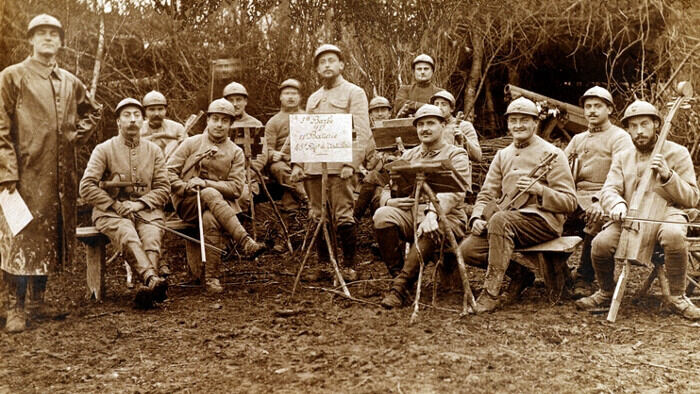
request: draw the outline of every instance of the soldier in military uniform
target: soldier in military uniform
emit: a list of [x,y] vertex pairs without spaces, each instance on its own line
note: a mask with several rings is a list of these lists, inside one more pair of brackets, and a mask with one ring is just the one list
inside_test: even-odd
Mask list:
[[456,105],[456,101],[453,95],[449,92],[445,90],[441,90],[433,95],[430,100],[430,103],[440,108],[443,112],[447,123],[445,131],[443,133],[445,139],[448,144],[454,144],[463,148],[468,152],[470,160],[475,162],[481,161],[482,153],[475,128],[470,122],[463,120],[458,120],[453,114]]
[[414,83],[407,85],[402,85],[398,90],[395,97],[395,108],[397,108],[397,118],[406,117],[412,115],[419,108],[423,105],[429,102],[432,95],[443,89],[433,84],[432,80],[435,69],[435,63],[431,56],[424,54],[420,54],[413,59],[412,64],[412,68],[414,76]]
[[661,223],[656,231],[656,239],[664,249],[664,268],[667,274],[670,293],[666,300],[674,312],[689,320],[700,320],[700,310],[685,295],[688,258],[688,247],[685,240],[688,218],[682,209],[697,207],[700,197],[692,160],[686,147],[666,140],[660,153],[652,158],[651,154],[655,146],[662,121],[657,109],[647,101],[634,101],[625,111],[622,122],[631,136],[634,146],[614,155],[611,167],[600,193],[600,203],[604,211],[609,213],[611,222],[606,223],[605,228],[593,238],[591,255],[597,283],[600,288],[593,295],[577,300],[576,305],[583,309],[595,309],[610,306],[615,286],[614,277],[615,262],[614,257],[628,210],[628,205],[637,187],[644,169],[651,168],[654,174],[652,190],[668,202],[661,219],[672,223]]
[[[244,171],[244,154],[242,149],[232,142],[228,136],[229,129],[235,115],[233,105],[225,99],[217,99],[210,104],[207,111],[207,127],[203,133],[187,138],[177,149],[168,161],[167,166],[169,177],[172,187],[172,201],[177,213],[184,221],[198,223],[197,191],[201,195],[202,223],[205,240],[209,244],[219,247],[223,245],[221,234],[223,230],[231,236],[235,244],[239,246],[244,255],[253,258],[264,251],[264,245],[254,241],[239,222],[236,214],[241,211],[236,202],[243,190],[245,176]],[[221,293],[223,289],[218,279],[220,267],[221,256],[209,252],[204,268],[205,288],[208,292]]]
[[[314,64],[323,85],[307,99],[306,112],[310,114],[352,114],[352,125],[357,138],[353,142],[353,161],[344,163],[328,163],[328,200],[330,204],[330,217],[334,218],[339,238],[342,242],[344,275],[351,280],[357,276],[354,270],[356,255],[356,228],[353,213],[353,186],[352,177],[362,163],[365,148],[371,136],[369,124],[367,96],[362,88],[347,81],[343,77],[344,63],[342,51],[335,45],[325,44],[317,48],[314,54]],[[310,201],[310,216],[318,221],[321,214],[321,163],[308,163],[300,164],[294,163],[291,181],[294,182],[309,176],[304,182],[305,188]],[[319,237],[317,248],[320,260],[328,262],[328,254],[323,237]]]
[[[539,112],[534,102],[522,97],[510,102],[506,112],[508,128],[513,137],[513,143],[498,151],[491,164],[477,199],[470,219],[471,235],[459,245],[467,264],[483,268],[488,263],[483,289],[477,300],[476,313],[492,311],[499,305],[499,296],[503,279],[506,274],[512,279],[507,294],[512,300],[535,281],[534,274],[524,267],[510,260],[515,247],[526,247],[556,238],[561,234],[566,216],[576,209],[575,187],[564,152],[535,134],[538,126]],[[489,205],[499,201],[503,196],[512,197],[520,191],[526,191],[529,197],[522,207],[506,210],[497,210],[489,219],[485,214]],[[556,155],[551,168],[543,178],[533,184],[534,178],[527,175],[536,167],[544,156],[551,153]]]
[[591,261],[591,243],[593,238],[602,229],[604,212],[601,206],[599,193],[604,183],[614,156],[625,150],[633,147],[632,140],[626,131],[612,124],[609,117],[613,109],[613,98],[609,91],[597,85],[587,90],[580,99],[580,104],[584,109],[584,114],[589,123],[589,129],[582,133],[575,135],[564,151],[573,165],[572,172],[576,186],[578,209],[569,219],[565,226],[575,228],[576,233],[584,239],[580,262],[574,277],[574,296],[579,298],[590,294],[594,278],[594,273]]
[[101,114],[101,107],[92,100],[81,81],[76,76],[56,65],[56,57],[65,37],[61,22],[49,15],[41,14],[29,21],[27,36],[32,47],[32,54],[20,63],[8,67],[0,73],[0,191],[19,192],[33,215],[33,220],[14,237],[4,219],[0,219],[0,256],[3,280],[8,288],[7,318],[5,327],[8,332],[21,332],[26,328],[27,320],[54,316],[59,312],[44,301],[48,276],[62,260],[66,262],[73,252],[68,248],[73,245],[75,220],[74,145],[85,141],[90,137]]
[[[167,202],[170,192],[170,187],[162,151],[157,145],[139,138],[143,122],[144,108],[137,99],[127,98],[119,102],[115,109],[119,134],[96,146],[91,155],[80,184],[80,195],[85,202],[93,206],[92,218],[96,228],[102,233],[108,236],[112,244],[131,253],[134,259],[132,267],[142,280],[145,286],[138,291],[135,302],[141,307],[150,307],[153,301],[162,301],[166,298],[167,281],[159,275],[159,260],[163,231],[153,223],[164,225],[163,205]],[[110,190],[100,188],[100,182],[109,180],[132,182],[132,186]]]
[[143,98],[142,103],[145,109],[146,122],[144,122],[141,132],[141,137],[145,140],[151,141],[160,147],[164,154],[166,160],[183,140],[187,137],[184,126],[180,123],[170,119],[165,118],[168,104],[165,96],[156,90],[148,92]]
[[[436,211],[432,204],[419,204],[418,214],[417,243],[412,246],[404,264],[403,253],[404,241],[413,242],[414,219],[413,215],[414,197],[402,197],[392,198],[388,187],[383,190],[380,207],[375,213],[373,219],[376,236],[382,258],[390,272],[395,278],[390,291],[386,294],[381,303],[385,308],[392,308],[404,305],[417,277],[421,257],[426,262],[432,258],[441,245],[438,234],[450,228],[458,239],[464,236],[466,229],[467,217],[464,211],[465,192],[437,193],[441,208],[446,214],[448,223],[439,223]],[[400,159],[413,163],[418,163],[424,160],[449,160],[459,174],[471,185],[471,177],[469,159],[465,150],[445,142],[442,134],[446,125],[443,113],[438,107],[426,104],[417,111],[413,122],[416,127],[421,144],[405,152]]]

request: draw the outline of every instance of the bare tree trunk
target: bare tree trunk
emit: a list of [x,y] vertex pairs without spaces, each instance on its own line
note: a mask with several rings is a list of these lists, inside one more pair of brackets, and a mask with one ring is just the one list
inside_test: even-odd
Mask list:
[[464,106],[464,114],[469,117],[473,114],[473,109],[476,99],[476,88],[480,78],[481,78],[481,72],[483,60],[484,48],[484,36],[477,32],[472,35],[473,50],[472,61],[469,77],[465,91]]
[[96,53],[92,79],[89,91],[90,95],[94,98],[96,91],[101,69],[101,64],[104,52],[104,40],[105,32],[104,13],[101,7],[98,12],[99,12],[99,28],[98,45]]

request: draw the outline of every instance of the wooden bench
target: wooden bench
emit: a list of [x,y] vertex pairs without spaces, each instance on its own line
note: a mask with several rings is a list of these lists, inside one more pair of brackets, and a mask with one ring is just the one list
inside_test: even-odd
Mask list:
[[[87,268],[86,272],[87,280],[87,298],[93,298],[98,301],[102,299],[105,293],[105,247],[110,242],[107,236],[101,233],[93,226],[87,227],[80,227],[76,229],[76,235],[77,239],[86,245],[86,262]],[[185,239],[187,260],[193,276],[200,278],[202,268],[199,244],[186,240]],[[174,230],[183,232],[195,238],[198,238],[198,233],[196,227],[179,219],[174,219],[166,221],[166,226]]]

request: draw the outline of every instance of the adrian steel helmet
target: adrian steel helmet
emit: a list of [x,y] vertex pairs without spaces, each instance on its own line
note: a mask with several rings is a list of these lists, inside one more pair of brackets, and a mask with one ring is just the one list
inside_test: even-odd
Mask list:
[[536,104],[532,101],[524,97],[519,97],[511,102],[508,106],[505,115],[507,116],[513,114],[520,114],[529,115],[535,117],[539,117],[539,111]]
[[35,29],[42,26],[48,26],[53,27],[59,30],[60,37],[63,43],[65,33],[62,25],[58,19],[50,15],[46,14],[41,14],[36,16],[29,22],[27,30],[27,37],[30,39]]
[[631,104],[627,107],[621,120],[622,124],[626,127],[629,119],[636,116],[650,116],[655,119],[661,122],[661,117],[656,107],[649,102],[640,100],[636,100]]
[[421,54],[417,56],[416,56],[412,62],[412,69],[413,67],[414,69],[416,64],[421,62],[429,64],[433,69],[435,68],[435,64],[433,58],[426,54]]
[[430,99],[430,103],[433,104],[435,99],[440,98],[447,100],[451,105],[454,109],[456,102],[455,98],[451,93],[446,90],[441,90],[432,95]]
[[129,97],[120,101],[115,108],[115,113],[118,117],[120,115],[120,111],[124,108],[128,106],[135,106],[139,108],[143,116],[144,114],[144,108],[140,101],[136,99]]
[[227,97],[233,95],[241,95],[246,97],[247,98],[248,97],[248,93],[246,89],[242,84],[236,82],[232,82],[225,86],[223,90],[223,97]]
[[382,96],[376,96],[370,100],[368,109],[371,111],[372,110],[378,108],[386,108],[391,109],[392,107],[388,99]]
[[147,107],[156,105],[160,105],[167,106],[167,101],[164,95],[157,91],[154,90],[149,92],[144,96],[142,101],[144,107]]
[[284,89],[289,87],[294,88],[300,91],[301,91],[301,84],[298,80],[294,79],[287,79],[280,84],[279,89],[280,91]]
[[342,52],[339,47],[336,46],[331,44],[323,44],[316,49],[314,53],[313,59],[315,65],[317,60],[320,55],[327,52],[331,52],[336,53],[339,58],[342,62],[343,56]]
[[235,117],[234,108],[232,104],[227,100],[223,98],[219,98],[211,102],[207,110],[207,114],[217,113],[227,115],[231,117],[231,118]]
[[413,125],[416,126],[417,121],[423,118],[428,117],[433,117],[433,116],[438,118],[442,121],[444,121],[444,116],[441,111],[438,107],[431,104],[423,104],[416,112],[413,121]]
[[613,98],[610,92],[606,89],[599,86],[594,86],[586,91],[579,100],[579,105],[583,106],[586,98],[592,98],[590,97],[598,98],[606,102],[609,106],[614,106]]

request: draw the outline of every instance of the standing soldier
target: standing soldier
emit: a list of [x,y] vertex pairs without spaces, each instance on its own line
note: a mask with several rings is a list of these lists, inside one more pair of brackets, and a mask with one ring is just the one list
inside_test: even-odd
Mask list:
[[[365,148],[371,136],[368,114],[368,101],[363,89],[345,80],[342,75],[344,68],[343,54],[336,45],[325,44],[317,48],[314,54],[314,65],[322,82],[322,87],[312,94],[307,101],[306,112],[310,114],[352,114],[352,125],[357,138],[353,143],[353,161],[344,163],[328,163],[328,199],[331,211],[329,217],[334,218],[338,233],[338,239],[342,240],[344,274],[350,281],[358,276],[353,268],[355,264],[356,254],[356,229],[353,213],[353,187],[352,176],[362,163]],[[305,188],[310,200],[310,216],[318,221],[321,215],[321,176],[322,172],[320,163],[306,163],[302,165],[294,163],[291,181],[295,182],[307,175],[312,176],[304,181]],[[319,260],[328,261],[328,252],[323,237],[319,237],[317,243]]]
[[[154,300],[160,302],[166,298],[167,282],[159,275],[159,260],[163,231],[153,223],[164,225],[163,207],[170,193],[170,186],[162,152],[158,146],[150,142],[141,140],[140,133],[143,124],[144,108],[138,100],[131,98],[124,98],[115,108],[119,134],[96,146],[91,155],[80,184],[80,194],[84,201],[93,206],[92,219],[98,231],[106,235],[115,247],[128,251],[133,255],[134,261],[132,268],[141,278],[145,286],[138,290],[135,301],[138,307],[149,308]],[[100,182],[112,180],[131,183],[129,186],[110,189],[100,187]],[[165,269],[161,268],[160,274],[166,274]]]
[[434,85],[432,81],[435,68],[434,60],[429,56],[425,54],[420,54],[412,61],[412,68],[414,75],[415,83],[407,85],[402,85],[398,90],[395,97],[395,105],[398,110],[397,117],[406,117],[413,114],[424,104],[429,103],[430,99],[433,95],[442,89]]
[[[67,246],[67,239],[73,239],[75,221],[74,158],[73,143],[83,143],[91,134],[101,115],[101,108],[93,102],[79,79],[56,64],[56,57],[64,39],[64,31],[60,22],[52,16],[41,14],[32,19],[28,25],[27,36],[32,47],[32,55],[20,63],[8,67],[0,73],[0,191],[18,191],[26,203],[34,218],[20,233],[13,237],[3,222],[0,238],[1,267],[9,295],[6,328],[8,332],[21,332],[26,328],[27,312],[36,319],[56,313],[44,301],[48,275],[60,261],[72,252]],[[25,312],[25,298],[29,291],[29,302]]]
[[615,289],[614,275],[615,263],[614,257],[622,231],[622,225],[628,212],[628,205],[637,187],[644,169],[650,167],[655,175],[652,179],[653,191],[668,202],[661,219],[668,222],[659,225],[655,238],[664,249],[664,268],[667,274],[669,291],[667,301],[674,312],[690,320],[700,320],[700,310],[685,296],[688,259],[688,247],[685,239],[688,219],[683,209],[696,207],[700,197],[692,160],[686,147],[666,140],[660,153],[651,158],[661,124],[661,119],[657,109],[650,103],[643,101],[634,101],[625,111],[622,122],[630,133],[634,146],[615,155],[604,185],[600,192],[600,203],[612,221],[592,241],[592,260],[599,289],[593,295],[577,300],[576,305],[583,309],[595,309],[609,306]]
[[445,139],[448,144],[454,144],[458,146],[463,147],[467,150],[470,160],[475,162],[481,161],[482,153],[475,128],[470,122],[458,119],[452,115],[456,105],[456,101],[453,95],[449,92],[445,90],[441,90],[433,95],[430,100],[430,103],[440,108],[443,112],[447,123],[446,128],[443,134]]
[[574,136],[564,151],[572,164],[572,172],[576,186],[578,209],[569,219],[567,226],[572,225],[584,240],[580,261],[574,277],[573,295],[578,298],[589,295],[594,279],[594,273],[591,261],[591,241],[602,228],[604,213],[599,200],[599,193],[604,183],[614,157],[621,152],[634,146],[628,132],[610,123],[609,117],[613,109],[613,101],[611,93],[602,87],[595,86],[587,90],[579,100],[584,109],[584,114],[589,124],[589,130]]
[[[566,215],[574,211],[576,207],[575,187],[564,152],[535,134],[538,126],[539,112],[534,102],[522,97],[510,102],[506,112],[508,128],[513,137],[513,143],[498,151],[490,166],[483,185],[478,195],[470,221],[471,234],[460,246],[465,263],[482,268],[488,262],[483,289],[477,300],[476,313],[493,311],[498,305],[502,281],[507,273],[511,280],[507,295],[512,299],[516,299],[525,287],[532,285],[535,278],[531,271],[510,260],[515,247],[526,247],[556,238],[561,235]],[[503,198],[511,200],[518,192],[526,192],[527,200],[507,210],[496,210],[491,217],[487,217],[488,207]],[[555,154],[551,169],[538,181],[528,175],[540,162],[543,156]]]
[[151,141],[161,148],[164,154],[166,160],[183,140],[187,137],[184,126],[181,123],[165,118],[167,109],[167,101],[164,95],[157,91],[149,91],[143,98],[142,103],[145,109],[146,121],[141,130],[141,137],[145,140]]
[[[438,193],[437,197],[449,223],[439,224],[435,207],[430,204],[419,204],[418,211],[417,245],[412,246],[403,264],[404,241],[411,242],[414,238],[414,219],[412,210],[415,202],[413,197],[392,198],[387,187],[381,196],[382,206],[375,213],[373,218],[376,236],[382,258],[391,274],[395,277],[392,287],[380,303],[387,309],[403,306],[418,275],[420,260],[427,261],[434,257],[440,246],[440,238],[437,233],[452,230],[458,239],[464,236],[466,229],[467,217],[464,211],[465,192]],[[421,144],[405,152],[400,159],[413,163],[419,163],[424,160],[449,160],[461,177],[471,184],[469,159],[464,149],[446,143],[442,136],[445,126],[444,115],[440,109],[432,105],[425,105],[417,111],[413,122],[416,127]]]

